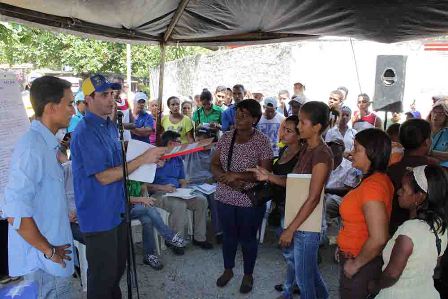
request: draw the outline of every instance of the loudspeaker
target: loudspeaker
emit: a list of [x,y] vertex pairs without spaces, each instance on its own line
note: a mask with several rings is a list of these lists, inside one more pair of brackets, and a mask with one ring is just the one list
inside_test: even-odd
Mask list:
[[406,66],[407,56],[397,55],[378,55],[377,57],[375,83],[375,91],[373,101],[373,109],[377,111],[381,111],[402,112],[403,110],[402,104],[404,92],[405,84]]

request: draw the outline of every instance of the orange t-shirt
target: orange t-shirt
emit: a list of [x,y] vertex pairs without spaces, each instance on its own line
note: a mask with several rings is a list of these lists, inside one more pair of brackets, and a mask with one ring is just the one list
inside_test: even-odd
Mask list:
[[368,238],[368,229],[364,214],[361,207],[368,201],[381,201],[385,204],[389,220],[391,214],[394,189],[392,182],[386,174],[377,172],[364,179],[358,187],[348,193],[343,199],[339,209],[343,224],[337,239],[339,248],[343,252],[351,254],[356,257],[360,252],[364,244]]
[[393,164],[397,163],[401,161],[404,155],[404,149],[402,145],[400,143],[396,142],[392,142],[391,155],[390,154],[389,166]]

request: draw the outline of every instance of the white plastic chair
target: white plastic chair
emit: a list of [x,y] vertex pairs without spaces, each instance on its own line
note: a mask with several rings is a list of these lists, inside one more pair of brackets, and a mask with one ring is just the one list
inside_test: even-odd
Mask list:
[[74,247],[77,248],[79,256],[79,261],[81,277],[81,282],[84,293],[85,292],[87,291],[87,273],[88,265],[86,257],[86,249],[85,245],[75,240],[74,241]]
[[266,204],[266,211],[262,221],[262,223],[257,235],[258,235],[259,243],[262,244],[263,244],[266,230],[267,223],[269,216],[271,212],[272,201],[268,201]]

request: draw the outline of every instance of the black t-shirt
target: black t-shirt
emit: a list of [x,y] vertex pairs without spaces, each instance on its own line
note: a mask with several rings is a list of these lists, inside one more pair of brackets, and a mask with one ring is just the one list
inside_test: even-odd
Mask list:
[[[287,147],[285,147],[280,149],[279,158],[274,162],[273,167],[273,174],[278,175],[286,176],[287,174],[291,173],[295,166],[298,160],[298,154],[294,155],[288,162],[280,164],[279,162]],[[272,184],[271,187],[271,192],[274,202],[279,206],[283,206],[283,208],[285,204],[286,192],[286,188],[281,186]]]

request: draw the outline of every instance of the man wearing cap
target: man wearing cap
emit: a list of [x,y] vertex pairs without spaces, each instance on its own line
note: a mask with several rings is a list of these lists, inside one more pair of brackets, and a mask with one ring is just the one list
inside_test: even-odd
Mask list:
[[[79,123],[72,137],[71,146],[75,199],[79,224],[84,237],[87,251],[87,260],[89,265],[87,298],[122,298],[119,283],[125,268],[127,252],[127,227],[123,220],[125,208],[125,200],[123,184],[122,156],[117,127],[109,117],[112,113],[115,106],[112,94],[112,89],[120,89],[120,85],[109,83],[103,75],[93,75],[82,83],[82,90],[89,108],[84,117]],[[156,163],[165,150],[161,148],[155,148],[147,151],[126,164],[130,174],[144,163]]]
[[234,86],[233,87],[233,96],[234,104],[229,105],[227,109],[222,113],[222,126],[221,128],[223,132],[224,132],[228,131],[232,129],[235,123],[236,109],[236,105],[243,100],[245,92],[245,88],[242,84],[238,84]]
[[306,104],[306,100],[305,96],[301,95],[294,95],[291,99],[288,104],[289,106],[287,116],[295,115],[298,116],[299,114],[300,108],[305,102]]
[[86,110],[87,107],[85,103],[84,95],[82,91],[79,91],[76,95],[74,100],[76,107],[76,114],[72,116],[69,126],[67,129],[67,133],[70,133],[74,131],[80,120],[84,117]]
[[136,92],[134,99],[134,108],[133,112],[135,128],[131,130],[131,135],[132,139],[138,140],[143,142],[150,143],[149,136],[154,130],[154,119],[150,114],[145,111],[145,107],[147,99],[147,95],[142,92]]
[[268,97],[264,99],[264,103],[263,108],[264,108],[264,112],[257,126],[257,128],[269,138],[274,153],[274,157],[278,156],[279,150],[278,144],[279,140],[279,131],[280,125],[284,119],[284,116],[276,112],[277,108],[277,101],[275,97]]

